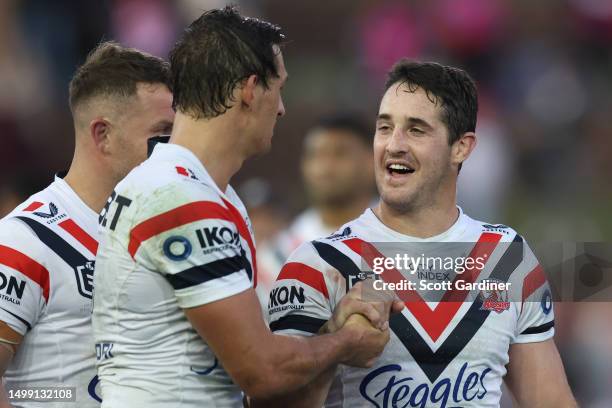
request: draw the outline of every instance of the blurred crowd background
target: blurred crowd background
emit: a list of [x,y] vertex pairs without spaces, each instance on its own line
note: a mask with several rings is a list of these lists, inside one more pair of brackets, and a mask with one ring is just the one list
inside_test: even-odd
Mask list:
[[[244,0],[235,2],[246,15],[265,18],[283,27],[289,41],[283,50],[290,79],[283,92],[287,114],[277,125],[271,153],[247,163],[233,182],[251,209],[260,245],[275,248],[278,233],[284,230],[300,212],[317,203],[313,189],[304,188],[301,162],[304,156],[304,137],[321,116],[345,111],[359,116],[372,132],[386,72],[401,56],[465,67],[477,80],[480,100],[477,150],[464,166],[460,176],[459,199],[465,211],[474,218],[511,225],[531,241],[612,241],[612,2],[607,0],[459,0],[399,1],[349,0],[320,1]],[[218,0],[0,0],[0,216],[51,181],[54,172],[68,167],[72,156],[73,132],[67,101],[67,84],[77,65],[99,41],[109,38],[165,58],[183,27],[206,10],[227,4]],[[583,407],[612,407],[612,308],[606,302],[557,305],[557,340],[568,371],[569,380]],[[366,176],[363,189],[373,192]]]

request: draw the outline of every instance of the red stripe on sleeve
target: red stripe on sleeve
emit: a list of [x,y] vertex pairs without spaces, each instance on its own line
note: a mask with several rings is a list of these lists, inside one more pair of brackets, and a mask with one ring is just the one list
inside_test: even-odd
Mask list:
[[189,223],[205,219],[219,219],[233,221],[232,217],[227,208],[217,203],[209,201],[198,201],[181,206],[160,214],[140,223],[131,230],[130,235],[130,240],[128,246],[128,251],[133,259],[142,242],[171,229],[176,228]]
[[0,264],[7,266],[20,272],[38,284],[42,289],[45,302],[48,302],[50,288],[49,279],[49,273],[46,268],[26,255],[18,251],[0,244]]
[[23,211],[27,211],[29,212],[34,211],[42,206],[43,206],[43,204],[42,202],[38,202],[36,201],[27,206]]
[[239,233],[246,241],[250,251],[251,255],[253,270],[253,287],[257,287],[257,271],[256,250],[255,245],[247,225],[242,215],[236,207],[230,202],[222,198],[223,201],[227,207],[229,212],[233,217],[234,221]]
[[330,299],[322,272],[319,271],[305,264],[294,262],[290,262],[284,265],[276,281],[287,279],[295,279],[309,286],[318,291],[328,299]]
[[98,242],[77,224],[71,219],[68,219],[58,224],[58,225],[72,236],[90,251],[94,255],[96,255],[98,247]]
[[526,299],[546,282],[546,277],[542,268],[541,265],[537,265],[525,278],[523,283],[522,296],[522,302]]

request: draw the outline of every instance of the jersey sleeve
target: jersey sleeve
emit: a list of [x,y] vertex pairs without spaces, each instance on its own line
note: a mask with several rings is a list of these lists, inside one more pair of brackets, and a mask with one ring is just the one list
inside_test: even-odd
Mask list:
[[333,298],[335,291],[332,282],[326,275],[328,266],[318,255],[311,243],[308,242],[297,248],[291,255],[281,270],[269,295],[267,319],[271,330],[277,333],[310,336],[316,334],[332,315]]
[[248,233],[240,230],[236,212],[232,212],[212,189],[208,190],[201,185],[185,193],[190,188],[183,185],[179,192],[171,191],[156,195],[156,200],[172,202],[170,207],[147,214],[147,210],[142,211],[147,215],[139,215],[140,219],[130,231],[128,249],[134,260],[153,272],[162,274],[172,287],[179,306],[183,308],[188,308],[206,304],[243,292],[252,286],[251,281],[252,271],[250,259],[252,255],[245,250]]
[[34,326],[43,312],[50,295],[50,280],[49,273],[44,264],[44,251],[38,239],[29,231],[27,227],[17,220],[6,219],[0,222],[0,319],[19,334],[23,335]]
[[527,243],[524,243],[524,258],[523,262],[520,266],[523,272],[520,277],[522,281],[520,291],[516,295],[521,298],[521,306],[515,334],[514,343],[522,343],[539,342],[547,340],[554,336],[554,314],[551,290],[544,271]]

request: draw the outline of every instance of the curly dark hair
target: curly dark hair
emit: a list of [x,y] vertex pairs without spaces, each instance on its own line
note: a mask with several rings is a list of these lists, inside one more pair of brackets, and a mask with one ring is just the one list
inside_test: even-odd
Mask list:
[[232,94],[237,84],[251,75],[256,75],[267,90],[269,78],[279,76],[276,65],[273,45],[282,45],[285,38],[279,27],[265,21],[241,16],[235,6],[228,6],[222,9],[216,9],[206,12],[187,27],[182,36],[170,52],[170,60],[174,91],[173,108],[197,119],[215,117],[224,113],[232,104]]
[[433,62],[419,62],[403,59],[396,63],[388,74],[385,86],[385,92],[393,85],[397,83],[404,84],[413,92],[418,88],[422,88],[433,103],[440,103],[442,110],[442,121],[447,127],[449,135],[449,144],[453,144],[463,133],[475,131],[476,125],[478,106],[477,92],[475,82],[467,72],[458,68],[443,65]]

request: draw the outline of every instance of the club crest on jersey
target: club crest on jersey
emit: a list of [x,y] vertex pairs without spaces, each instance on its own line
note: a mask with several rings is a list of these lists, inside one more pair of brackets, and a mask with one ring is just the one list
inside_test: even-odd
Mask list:
[[[510,309],[510,302],[508,301],[509,297],[507,288],[503,290],[484,290],[480,291],[479,295],[482,301],[481,310],[493,311],[499,314],[506,310]],[[490,279],[491,282],[497,282],[502,283],[504,282],[494,279]]]
[[94,271],[95,261],[88,261],[83,265],[79,266],[75,268],[75,273],[77,284],[79,294],[88,299],[92,299],[93,291],[93,277]]

